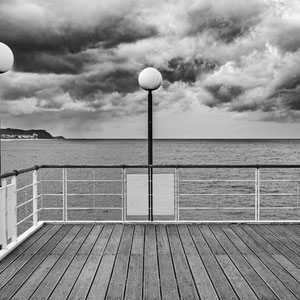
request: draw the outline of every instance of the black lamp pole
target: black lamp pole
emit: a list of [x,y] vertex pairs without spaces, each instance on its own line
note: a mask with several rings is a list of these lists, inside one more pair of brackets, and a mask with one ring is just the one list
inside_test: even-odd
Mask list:
[[[152,167],[153,161],[153,123],[152,118],[153,120],[152,103],[152,92],[150,89],[148,92],[148,165]],[[149,166],[148,171],[148,208],[149,210],[148,215],[148,219],[149,221],[153,221],[153,168]]]
[[148,91],[148,220],[153,222],[153,126],[152,97],[152,91],[158,89],[162,82],[162,76],[160,72],[156,69],[151,67],[148,67],[141,71],[139,75],[138,80],[139,84],[143,89]]

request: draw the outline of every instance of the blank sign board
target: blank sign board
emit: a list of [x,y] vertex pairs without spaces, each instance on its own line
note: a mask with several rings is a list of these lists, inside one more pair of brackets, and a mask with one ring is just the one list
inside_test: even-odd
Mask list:
[[[148,174],[127,174],[127,215],[144,216],[148,215]],[[153,174],[153,215],[174,215],[174,174]]]

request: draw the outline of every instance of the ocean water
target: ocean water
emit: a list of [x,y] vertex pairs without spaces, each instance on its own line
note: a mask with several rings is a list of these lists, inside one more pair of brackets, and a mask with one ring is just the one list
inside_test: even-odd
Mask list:
[[[180,181],[179,187],[180,199],[180,220],[254,220],[255,186],[255,169],[218,169],[180,169]],[[147,140],[77,140],[20,140],[2,141],[2,173],[27,168],[35,165],[48,164],[52,165],[63,164],[98,165],[147,164]],[[153,164],[224,164],[228,165],[245,164],[300,164],[300,140],[155,140],[153,146]],[[122,220],[121,210],[102,209],[102,207],[122,207],[122,198],[118,196],[99,196],[99,194],[118,194],[122,193],[120,183],[113,184],[93,181],[99,179],[121,179],[121,170],[94,170],[68,170],[68,180],[88,179],[92,181],[79,183],[70,181],[68,185],[68,204],[70,208],[69,218],[75,220]],[[300,219],[300,168],[280,169],[261,170],[260,196],[262,220],[291,220]],[[43,215],[44,219],[61,219],[62,193],[62,187],[61,182],[46,183],[38,187],[43,190],[43,194],[59,194],[55,197],[51,196],[43,196],[39,203],[39,207],[52,208]],[[62,170],[46,170],[42,172],[43,179],[62,179]],[[31,198],[32,192],[24,190],[18,194],[18,202],[21,203]],[[26,175],[17,176],[21,186],[27,184],[32,180],[29,173],[26,180]],[[147,170],[136,170],[128,170],[128,173],[143,173],[147,174]],[[25,205],[21,215],[26,215],[32,210]],[[174,170],[164,169],[161,173],[174,173]],[[83,196],[91,193],[96,195]],[[84,206],[85,210],[77,209]],[[271,180],[284,180],[275,182]],[[217,181],[206,181],[212,179]]]
[[[18,140],[2,141],[2,173],[30,167],[34,165],[47,164],[147,164],[147,140],[74,140]],[[155,140],[153,144],[153,163],[156,164],[300,164],[300,139],[293,140]]]

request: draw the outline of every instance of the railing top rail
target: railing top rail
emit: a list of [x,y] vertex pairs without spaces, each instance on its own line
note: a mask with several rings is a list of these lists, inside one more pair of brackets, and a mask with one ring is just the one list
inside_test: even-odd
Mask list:
[[232,165],[226,164],[200,164],[202,165],[196,164],[155,164],[151,165],[145,164],[135,164],[127,165],[122,165],[40,165],[39,168],[204,168],[202,169],[209,168],[300,168],[300,164],[286,164],[282,165],[272,164],[230,164]]
[[201,164],[203,165],[195,164],[159,164],[155,165],[139,164],[134,164],[128,165],[122,164],[124,165],[36,165],[32,167],[24,169],[18,170],[13,170],[12,172],[6,173],[0,175],[0,179],[2,179],[14,176],[36,170],[40,169],[55,168],[79,169],[82,168],[89,169],[94,168],[105,169],[113,168],[117,169],[121,169],[128,168],[126,169],[151,168],[171,168],[182,169],[186,168],[203,169],[217,168],[221,169],[240,168],[254,168],[258,169],[267,168],[300,168],[300,164],[281,164],[283,165],[275,164],[230,164],[232,165],[224,164]]
[[16,176],[20,174],[26,173],[31,171],[38,170],[40,167],[36,165],[34,166],[29,168],[18,170],[14,170],[11,172],[5,173],[0,175],[0,179],[8,178],[9,177]]

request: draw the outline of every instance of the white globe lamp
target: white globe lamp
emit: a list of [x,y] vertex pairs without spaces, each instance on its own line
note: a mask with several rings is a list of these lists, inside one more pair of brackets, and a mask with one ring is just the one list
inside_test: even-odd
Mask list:
[[9,47],[5,44],[1,42],[0,43],[0,74],[3,73],[7,72],[12,66],[14,62],[14,57],[13,53]]
[[[1,42],[0,43],[0,74],[7,72],[12,66],[14,61],[14,57],[13,53],[9,47],[5,44]],[[1,156],[1,123],[0,126],[0,175],[2,170],[1,167],[2,167],[1,164],[2,157]],[[1,181],[0,179],[0,186],[2,186]]]
[[159,88],[162,82],[162,76],[160,72],[156,69],[151,67],[150,67],[143,69],[140,73],[138,79],[139,84],[142,88],[146,90],[151,91],[155,90]]

